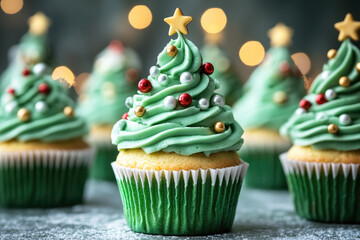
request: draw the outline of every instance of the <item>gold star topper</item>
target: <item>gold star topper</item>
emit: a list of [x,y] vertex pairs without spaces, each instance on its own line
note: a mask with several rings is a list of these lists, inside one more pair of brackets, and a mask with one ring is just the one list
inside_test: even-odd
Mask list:
[[178,7],[175,11],[173,16],[164,19],[165,22],[170,25],[169,33],[169,37],[170,36],[176,33],[177,30],[183,34],[187,34],[188,33],[187,26],[192,20],[192,17],[188,16],[184,16],[182,12]]
[[336,23],[334,26],[339,32],[338,40],[340,41],[344,41],[346,38],[350,38],[355,41],[357,41],[359,40],[359,36],[357,32],[360,28],[360,22],[356,21],[354,21],[353,16],[349,13],[348,13],[345,18],[344,21]]
[[279,23],[274,27],[268,31],[268,35],[270,39],[271,43],[271,46],[277,47],[284,46],[289,46],[292,42],[292,40],[293,30],[289,27],[282,23]]
[[35,35],[42,35],[46,33],[51,23],[50,19],[43,13],[41,12],[37,12],[35,15],[31,16],[28,20],[29,28],[29,32]]

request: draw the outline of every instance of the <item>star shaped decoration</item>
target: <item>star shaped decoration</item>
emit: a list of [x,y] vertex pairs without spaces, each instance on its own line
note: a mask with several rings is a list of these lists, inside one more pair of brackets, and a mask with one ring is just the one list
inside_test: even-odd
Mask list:
[[175,11],[173,16],[164,19],[165,22],[170,25],[169,33],[169,37],[170,36],[174,34],[178,31],[182,33],[182,34],[186,34],[188,33],[187,26],[192,20],[192,17],[188,16],[184,16],[182,12],[178,7]]
[[271,43],[271,46],[277,47],[284,46],[289,46],[292,42],[292,40],[293,30],[289,27],[282,23],[279,23],[274,27],[268,31],[268,35],[270,39]]
[[43,13],[41,12],[37,12],[36,14],[30,17],[28,21],[29,27],[29,32],[35,35],[42,35],[46,33],[51,23],[50,19]]
[[353,16],[349,13],[348,13],[345,18],[344,21],[336,23],[334,26],[339,32],[338,40],[340,41],[344,41],[346,38],[350,38],[355,41],[357,41],[359,40],[359,36],[357,32],[360,28],[360,22],[356,21],[354,21]]

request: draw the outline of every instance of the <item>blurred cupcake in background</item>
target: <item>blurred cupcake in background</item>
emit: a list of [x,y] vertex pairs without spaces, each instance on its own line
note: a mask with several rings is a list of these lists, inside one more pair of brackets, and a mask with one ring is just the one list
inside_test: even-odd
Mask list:
[[323,71],[314,81],[308,93],[300,102],[300,106],[285,125],[281,129],[281,133],[290,138],[293,144],[289,151],[281,156],[283,165],[294,202],[296,211],[299,216],[315,221],[360,223],[360,50],[350,40],[359,40],[360,22],[355,22],[349,13],[343,22],[335,24],[335,28],[339,30],[339,41],[343,42],[338,50],[332,49],[328,52],[328,62],[323,67]]
[[227,104],[231,106],[241,96],[242,88],[242,84],[240,79],[238,75],[232,65],[231,60],[226,52],[222,49],[220,45],[221,39],[222,34],[206,34],[206,44],[201,50],[204,62],[211,62],[214,67],[214,71],[212,76],[215,80],[219,81],[219,88],[215,91],[225,97]]
[[246,182],[248,186],[260,188],[277,189],[286,188],[286,182],[279,158],[279,154],[287,150],[290,146],[290,141],[280,136],[279,131],[280,126],[287,121],[289,117],[298,106],[298,102],[304,95],[306,91],[304,85],[301,74],[293,62],[287,47],[291,44],[292,30],[280,22],[273,28],[268,33],[271,40],[271,47],[268,51],[261,65],[256,68],[243,88],[243,96],[235,103],[233,108],[235,119],[243,126],[245,131],[244,138],[245,143],[239,154],[243,159],[251,164],[247,177]]
[[7,207],[56,207],[72,205],[81,203],[84,187],[92,157],[91,147],[82,139],[88,132],[85,121],[74,113],[74,103],[67,94],[67,89],[58,81],[54,81],[47,72],[46,65],[41,62],[32,67],[26,68],[14,73],[1,99],[0,112],[0,205]]
[[124,48],[121,42],[114,40],[96,57],[92,73],[82,89],[79,98],[79,106],[78,113],[86,119],[90,127],[89,141],[94,147],[96,151],[96,157],[90,174],[92,178],[113,181],[114,177],[110,164],[117,155],[118,151],[111,143],[110,137],[113,124],[117,122],[128,110],[127,105],[131,103],[132,99],[129,99],[130,102],[126,102],[127,97],[136,92],[139,73],[141,66],[140,59],[134,51],[128,48]]
[[20,43],[10,48],[9,53],[9,65],[0,78],[0,92],[3,93],[6,89],[14,75],[16,75],[24,69],[30,66],[40,62],[44,63],[48,65],[52,63],[52,50],[49,42],[47,38],[47,32],[50,25],[50,19],[45,16],[42,12],[39,12],[29,18],[28,22],[29,24],[29,30],[21,39]]

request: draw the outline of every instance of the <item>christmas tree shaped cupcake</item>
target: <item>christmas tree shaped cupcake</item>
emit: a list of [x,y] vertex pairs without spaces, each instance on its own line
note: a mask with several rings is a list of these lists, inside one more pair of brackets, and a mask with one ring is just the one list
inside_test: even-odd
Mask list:
[[2,94],[15,74],[16,75],[24,69],[35,64],[40,62],[48,64],[52,63],[51,62],[51,48],[46,36],[47,34],[48,28],[50,25],[50,20],[41,12],[36,13],[36,14],[29,18],[29,31],[22,38],[19,44],[12,49],[10,63],[7,69],[2,75],[0,79],[0,88]]
[[245,145],[240,152],[242,158],[251,164],[252,168],[249,170],[246,183],[251,187],[279,189],[286,188],[286,181],[281,166],[279,158],[279,154],[285,152],[290,146],[289,141],[280,136],[279,131],[280,126],[288,120],[292,113],[297,107],[299,101],[305,93],[304,83],[296,66],[294,65],[287,47],[291,43],[292,31],[290,28],[280,23],[268,32],[272,46],[268,51],[262,64],[253,72],[248,81],[244,86],[244,92],[242,98],[233,106],[235,119],[244,127],[245,131],[244,137]]
[[328,52],[329,62],[323,66],[323,71],[314,81],[308,93],[299,103],[299,107],[286,124],[281,128],[281,132],[290,138],[294,144],[287,154],[282,154],[282,162],[288,180],[289,188],[294,200],[296,212],[301,216],[311,220],[331,222],[353,222],[360,223],[360,81],[360,50],[350,40],[359,41],[360,22],[355,22],[349,13],[343,22],[335,23],[335,28],[340,32],[339,39],[342,43],[338,50],[333,49]]
[[110,164],[117,155],[118,152],[115,146],[111,144],[110,138],[112,126],[117,122],[128,109],[125,104],[126,98],[136,92],[136,86],[138,78],[138,71],[141,66],[140,60],[135,52],[128,48],[124,48],[121,42],[114,40],[96,58],[93,70],[89,79],[80,95],[80,102],[78,112],[82,116],[87,120],[91,128],[90,135],[90,140],[96,151],[96,157],[91,172],[91,177],[104,180],[114,180],[114,175]]
[[68,97],[66,88],[60,83],[54,80],[46,72],[46,64],[40,63],[31,68],[22,70],[16,77],[12,78],[10,84],[1,99],[0,112],[0,205],[7,207],[56,207],[77,204],[82,201],[83,190],[91,158],[91,148],[81,139],[87,132],[85,121],[74,114],[74,102]]
[[209,42],[202,48],[201,52],[203,57],[205,61],[211,62],[214,66],[214,73],[212,74],[212,78],[218,80],[220,84],[220,88],[215,91],[224,96],[228,105],[232,105],[235,101],[239,99],[242,91],[242,85],[238,75],[236,73],[231,64],[229,57],[226,53],[220,46],[219,44],[211,41],[207,41]]
[[138,232],[167,235],[202,235],[228,231],[232,225],[243,178],[248,165],[241,161],[236,151],[241,147],[243,141],[241,137],[243,130],[234,120],[230,107],[224,104],[224,98],[214,92],[218,85],[210,76],[213,71],[211,63],[202,64],[202,58],[198,48],[183,35],[187,33],[186,25],[193,19],[182,14],[180,9],[176,9],[174,16],[164,19],[170,26],[169,35],[177,33],[178,39],[170,41],[158,57],[157,66],[151,67],[149,78],[140,80],[138,85],[139,91],[132,98],[131,106],[128,113],[114,125],[112,132],[112,140],[119,150],[117,160],[112,164],[119,187],[126,219],[131,229]]

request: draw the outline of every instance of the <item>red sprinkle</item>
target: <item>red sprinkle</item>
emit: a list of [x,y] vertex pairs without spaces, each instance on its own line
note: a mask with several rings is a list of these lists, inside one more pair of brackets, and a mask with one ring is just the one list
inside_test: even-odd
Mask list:
[[302,108],[306,110],[310,108],[312,104],[308,101],[304,99],[302,99],[299,104],[300,108]]
[[202,68],[204,73],[208,75],[210,75],[214,72],[214,68],[212,64],[208,62],[206,63],[202,66]]
[[7,93],[13,95],[15,95],[15,89],[10,87],[10,88],[7,89]]
[[48,95],[51,91],[51,90],[48,84],[44,83],[41,83],[38,87],[38,92],[43,94]]
[[189,94],[185,93],[184,93],[180,95],[178,99],[180,105],[184,107],[186,107],[190,106],[192,102],[192,98]]
[[122,119],[126,119],[127,121],[128,117],[128,113],[124,113],[122,116]]
[[23,77],[24,76],[26,76],[30,75],[31,71],[28,69],[24,69],[22,72]]
[[326,103],[327,101],[324,94],[318,94],[316,98],[316,103],[320,105]]
[[138,84],[138,88],[140,92],[141,91],[143,93],[147,93],[151,91],[152,89],[152,85],[150,81],[146,79],[141,79]]

